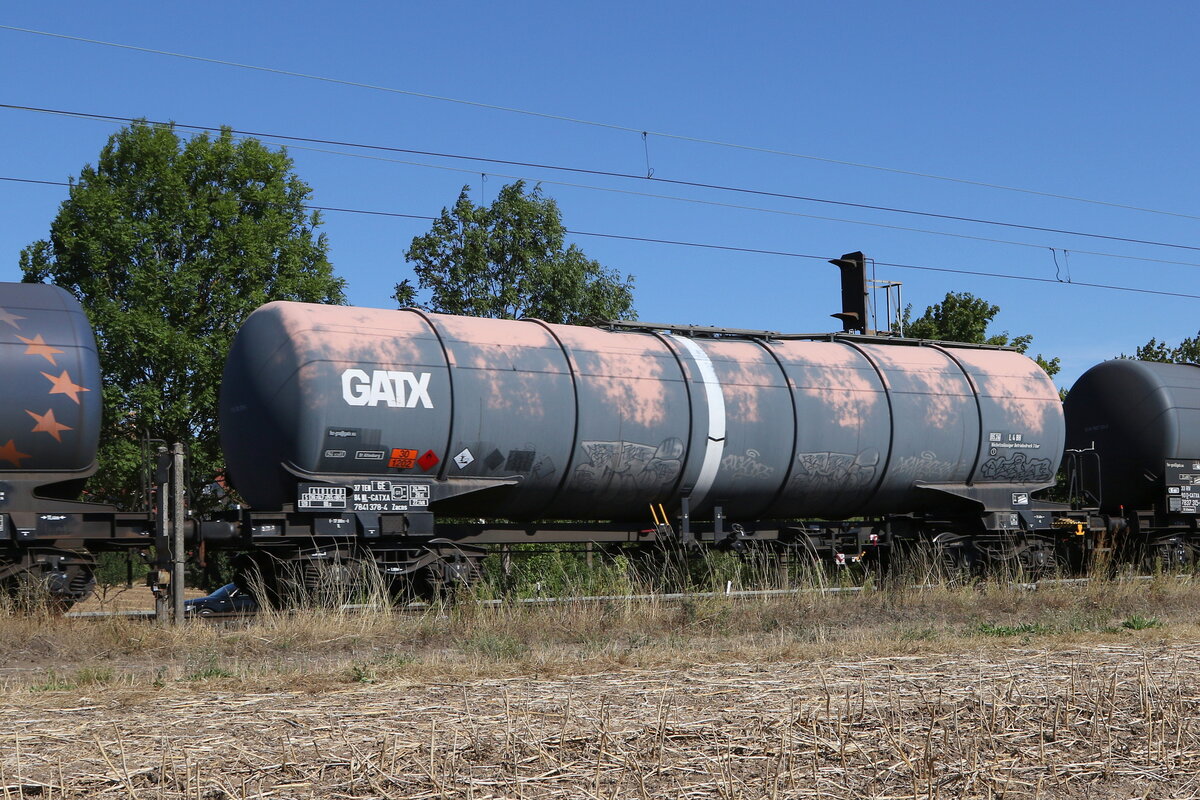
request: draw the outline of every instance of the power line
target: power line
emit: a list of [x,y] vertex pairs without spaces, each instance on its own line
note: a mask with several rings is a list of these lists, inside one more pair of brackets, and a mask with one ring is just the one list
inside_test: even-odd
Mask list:
[[1054,278],[1043,278],[972,270],[892,263],[876,261],[876,265],[894,268],[987,277],[1070,286],[1077,286],[1116,291],[1191,299],[1200,299],[1200,295],[1184,293],[1079,281],[1064,281]]
[[[956,268],[906,264],[876,261],[877,266],[923,271],[1092,288],[1106,290],[1191,299],[1200,299],[1200,295],[1142,288],[1076,281],[1064,281],[1056,279]],[[694,248],[750,254],[816,260],[829,260],[832,256],[799,253],[795,252],[657,238],[566,229],[572,235]],[[302,207],[310,210],[431,221],[437,219],[433,216],[306,204]],[[0,176],[0,181],[59,186],[72,186],[68,183]]]
[[[903,226],[826,216],[806,214],[797,212],[697,199],[551,180],[541,180],[542,183],[572,188],[614,193],[653,199],[660,199],[723,208],[781,215],[819,221],[855,225],[990,243],[1024,247],[1054,252],[1056,248],[1048,245]],[[1073,253],[1115,259],[1194,267],[1200,267],[1200,262],[1145,257],[1078,249],[1073,249]],[[296,149],[306,149],[324,153],[334,153],[350,157],[370,159],[476,175],[473,170],[359,154],[296,146]],[[312,205],[313,210],[327,210],[376,215],[406,217],[417,219],[434,219],[429,217],[339,208],[328,209]],[[521,176],[490,173],[493,177],[521,180],[526,178]],[[37,181],[51,185],[69,186],[64,182]],[[273,144],[271,140],[258,140]]]
[[1200,216],[1006,185],[872,164],[835,159],[777,149],[659,131],[649,131],[641,128],[451,97],[357,81],[150,48],[1,24],[0,29],[181,59],[383,92],[556,121],[636,134],[644,138],[651,136],[665,139],[798,159],[939,181],[1147,213],[1199,220]]
[[[827,216],[806,214],[783,210],[705,200],[591,185],[493,172],[488,172],[485,176],[516,180],[535,181],[542,184],[587,190],[733,209],[790,216],[805,219],[855,225],[989,243],[1023,247],[1054,252],[1064,249],[1040,243],[981,236]],[[479,174],[473,169],[401,159],[279,142],[261,137],[260,142],[303,151],[453,172],[475,176]],[[1070,253],[1106,258],[1161,264],[1200,267],[1200,262],[1148,257],[1072,248]]]
[[29,179],[13,177],[0,177],[0,180],[12,182],[43,185],[62,186],[72,186],[69,182]]
[[[986,219],[816,197],[727,185],[653,177],[638,174],[441,152],[300,136],[251,131],[218,126],[148,120],[126,117],[0,103],[0,108],[81,118],[130,123],[141,122],[152,125],[169,126],[201,131],[228,130],[241,136],[262,137],[279,140],[305,142],[386,152],[391,152],[484,163],[524,167],[596,176],[640,181],[798,201],[952,221],[1119,242],[1200,252],[1200,246],[1182,244]],[[790,213],[769,209],[754,209],[783,213]]]
[[[904,264],[875,261],[875,265],[893,268],[964,275],[1093,288],[1200,300],[1200,295],[1077,281],[1063,281],[1056,279],[944,267]],[[568,230],[574,235],[626,240],[746,253],[818,260],[831,260],[829,256],[722,245],[621,235]]]

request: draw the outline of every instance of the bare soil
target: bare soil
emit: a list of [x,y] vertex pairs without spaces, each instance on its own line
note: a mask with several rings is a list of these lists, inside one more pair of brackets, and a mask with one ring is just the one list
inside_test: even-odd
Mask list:
[[1200,651],[1195,642],[1152,640],[1081,648],[988,647],[966,652],[770,663],[738,662],[541,677],[535,674],[446,682],[394,679],[319,690],[247,690],[215,681],[147,686],[102,685],[61,690],[15,690],[0,700],[0,784],[6,797],[189,798],[373,798],[600,797],[606,798],[1193,797],[1200,793]]
[[757,601],[710,599],[677,603],[611,603],[543,608],[458,605],[419,615],[314,611],[165,629],[143,619],[0,615],[0,796],[15,797],[222,800],[226,798],[856,798],[1170,798],[1200,796],[1200,586],[1186,575],[1024,591],[988,586],[830,596],[802,594]]

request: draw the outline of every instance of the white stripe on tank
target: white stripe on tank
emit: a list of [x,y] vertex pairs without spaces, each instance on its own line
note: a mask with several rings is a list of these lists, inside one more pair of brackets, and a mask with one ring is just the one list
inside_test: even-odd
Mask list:
[[704,501],[715,479],[722,460],[726,434],[726,412],[722,389],[709,356],[693,339],[677,335],[672,336],[689,352],[698,368],[703,383],[708,412],[708,433],[702,465],[690,498],[690,508],[698,508]]

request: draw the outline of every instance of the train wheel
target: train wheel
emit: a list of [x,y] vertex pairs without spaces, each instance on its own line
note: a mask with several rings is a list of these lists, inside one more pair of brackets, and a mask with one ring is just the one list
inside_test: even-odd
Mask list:
[[1191,568],[1196,562],[1196,552],[1192,545],[1179,536],[1157,539],[1148,543],[1143,552],[1142,563],[1143,568],[1147,571],[1169,573],[1182,571]]
[[951,584],[963,584],[975,582],[983,574],[983,563],[977,548],[967,537],[949,533],[941,533],[934,536],[930,542],[932,549],[932,563],[936,577]]
[[12,602],[21,610],[51,609],[58,611],[65,611],[91,594],[95,586],[95,560],[89,553],[66,550],[44,548],[38,549],[10,551],[0,554],[0,582]]
[[1023,534],[1014,534],[999,540],[990,540],[982,546],[987,557],[988,574],[999,578],[1014,581],[1036,581],[1053,575],[1066,573],[1066,565],[1060,561],[1053,542],[1037,536],[1027,536]]
[[303,589],[298,604],[319,607],[336,607],[350,603],[367,603],[379,600],[386,595],[375,561],[369,552],[347,551],[322,551],[319,559],[308,553],[299,560],[300,577],[297,583]]
[[419,560],[428,563],[392,581],[392,597],[399,602],[412,599],[431,601],[451,598],[456,594],[477,584],[483,579],[483,563],[488,553],[485,549],[464,545],[448,544],[443,546],[427,548]]

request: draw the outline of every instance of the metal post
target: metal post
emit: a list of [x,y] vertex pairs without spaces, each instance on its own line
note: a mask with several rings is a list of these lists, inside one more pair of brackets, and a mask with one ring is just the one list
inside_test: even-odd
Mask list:
[[184,451],[182,443],[175,443],[172,448],[172,457],[171,506],[172,574],[171,581],[173,614],[175,624],[182,625],[184,620],[185,527],[184,508],[185,493],[184,478]]
[[154,503],[155,519],[155,554],[154,569],[149,579],[155,598],[155,611],[156,621],[160,624],[166,624],[169,619],[168,599],[163,590],[164,579],[167,574],[166,568],[169,563],[170,504],[168,499],[170,480],[170,458],[166,448],[160,446],[157,451],[154,477],[155,489]]

